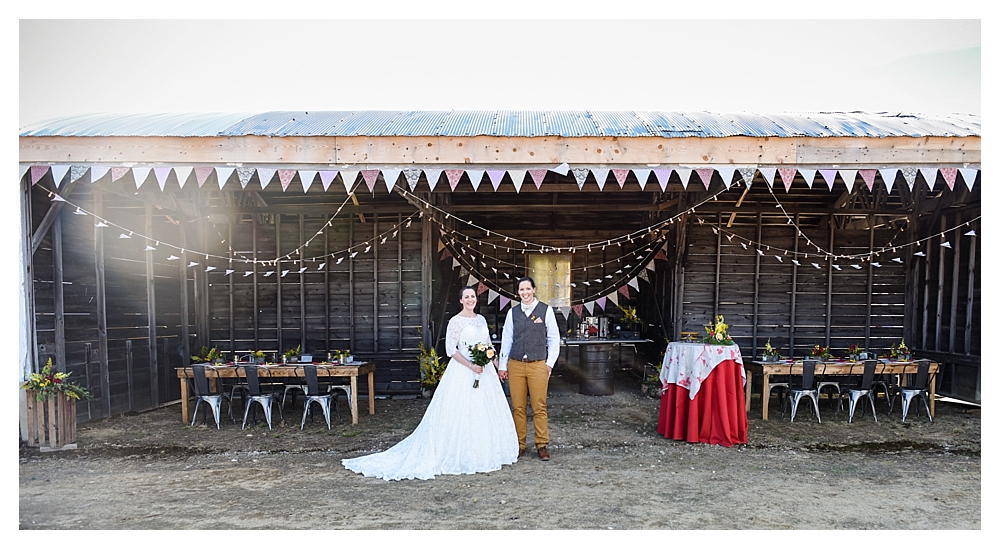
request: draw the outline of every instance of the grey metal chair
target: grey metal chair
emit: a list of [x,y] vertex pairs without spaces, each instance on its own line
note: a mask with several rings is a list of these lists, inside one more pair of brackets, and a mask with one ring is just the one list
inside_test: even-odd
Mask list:
[[341,424],[344,422],[339,407],[339,397],[328,389],[326,392],[321,392],[320,385],[318,381],[317,370],[316,365],[308,364],[302,367],[302,371],[305,381],[305,396],[304,409],[300,429],[304,429],[307,416],[311,414],[312,404],[316,403],[321,406],[328,429],[331,429],[331,407],[335,404],[338,417]]
[[791,384],[789,387],[789,396],[785,399],[782,411],[782,418],[784,417],[788,404],[791,404],[791,415],[790,420],[793,423],[799,401],[804,397],[809,398],[813,404],[813,409],[818,422],[821,423],[820,414],[818,404],[818,392],[815,386],[815,371],[818,361],[814,360],[803,360],[803,371],[799,385]]
[[816,377],[816,386],[817,394],[821,395],[824,389],[830,389],[828,392],[828,398],[833,406],[834,404],[833,395],[837,393],[837,401],[835,405],[839,408],[840,404],[840,398],[841,389],[839,380],[834,380],[826,375],[827,362],[822,362],[822,370]]
[[[232,400],[225,392],[217,393],[211,393],[206,374],[206,364],[196,364],[191,366],[195,398],[195,406],[192,415],[192,421],[191,425],[194,426],[197,420],[198,409],[203,402],[211,409],[218,429],[221,429],[220,414],[221,416],[221,404],[224,400],[228,403],[229,413],[234,424],[236,423],[232,408]],[[202,409],[203,423],[207,422],[207,409]]]
[[[890,404],[890,414],[894,402],[897,395],[901,397],[902,407],[902,421],[904,422],[907,415],[910,404],[913,398],[919,397],[923,402],[929,421],[933,422],[929,405],[930,396],[929,391],[929,378],[930,360],[926,359],[916,360],[916,374],[907,374],[904,366],[904,372],[902,375],[901,385],[893,395]],[[913,379],[908,379],[907,375],[915,378]]]
[[[256,402],[264,410],[265,416],[269,429],[272,429],[272,409],[273,405],[278,404],[277,394],[269,392],[262,392],[258,374],[258,366],[254,365],[246,365],[244,369],[247,388],[247,394],[245,399],[246,405],[244,411],[244,415],[242,428],[245,429],[249,413],[253,407]],[[282,421],[284,420],[282,411],[279,404],[278,410]],[[256,419],[256,410],[254,410],[255,416]]]
[[[849,400],[849,423],[852,422],[857,403],[862,398],[867,398],[871,407],[874,421],[877,422],[874,393],[872,389],[877,364],[877,360],[865,360],[864,362],[862,378],[859,384],[855,386],[846,386],[839,392],[838,401],[838,413],[841,408],[843,396],[847,396]],[[852,365],[851,376],[854,373]],[[862,406],[862,415],[864,411],[864,407]]]

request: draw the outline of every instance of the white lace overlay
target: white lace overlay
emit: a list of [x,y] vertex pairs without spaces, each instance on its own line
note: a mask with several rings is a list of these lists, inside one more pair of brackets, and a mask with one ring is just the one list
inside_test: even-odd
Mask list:
[[[478,389],[472,387],[475,376],[472,370],[451,360],[420,423],[411,435],[386,451],[356,458],[342,460],[343,465],[354,472],[387,480],[416,479],[430,479],[443,474],[469,474],[499,470],[502,465],[517,462],[518,441],[509,405],[493,365],[485,365]],[[480,315],[470,318],[457,315],[449,322],[446,339],[446,349],[450,357],[457,349],[468,359],[467,345],[479,342],[490,342],[486,320]]]

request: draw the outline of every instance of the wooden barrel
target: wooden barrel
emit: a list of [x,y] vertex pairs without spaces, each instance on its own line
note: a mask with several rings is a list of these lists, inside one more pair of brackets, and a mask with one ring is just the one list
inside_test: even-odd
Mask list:
[[613,344],[586,344],[580,346],[579,393],[587,395],[614,395],[614,366],[611,359]]

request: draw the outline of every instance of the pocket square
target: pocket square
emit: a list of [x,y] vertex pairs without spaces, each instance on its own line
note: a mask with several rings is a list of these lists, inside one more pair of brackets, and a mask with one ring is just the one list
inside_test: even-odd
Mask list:
[[534,323],[542,323],[544,322],[542,318],[536,318],[534,321]]

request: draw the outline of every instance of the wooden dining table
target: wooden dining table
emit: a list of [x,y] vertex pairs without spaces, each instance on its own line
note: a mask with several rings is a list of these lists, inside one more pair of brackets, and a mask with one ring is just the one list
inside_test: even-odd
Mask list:
[[[802,375],[803,367],[802,359],[792,362],[786,360],[774,362],[751,361],[745,364],[747,379],[745,389],[746,393],[747,411],[749,407],[753,375],[762,375],[762,419],[767,420],[770,388],[770,376],[775,375]],[[817,363],[816,375],[841,376],[851,375],[860,376],[863,371],[864,363],[857,361],[841,361],[832,360]],[[889,361],[879,360],[875,375],[884,375],[916,374],[918,364],[914,361]],[[929,372],[929,386],[931,390],[930,408],[932,418],[935,412],[935,401],[933,397],[933,392],[939,367],[937,363],[931,362]]]
[[[352,424],[358,424],[359,419],[358,402],[358,376],[367,375],[368,389],[369,415],[374,415],[375,411],[374,380],[375,362],[353,362],[345,364],[316,364],[318,378],[322,380],[326,378],[349,377],[350,381],[352,398],[350,403],[352,419]],[[219,379],[245,377],[245,364],[228,363],[223,365],[205,364],[206,377],[213,385],[213,390],[218,390],[217,385]],[[258,365],[258,373],[259,377],[284,378],[300,378],[303,374],[302,364],[282,363],[283,364]],[[180,367],[175,369],[181,382],[181,407],[182,419],[184,423],[190,422],[187,379],[193,377],[192,367]]]

